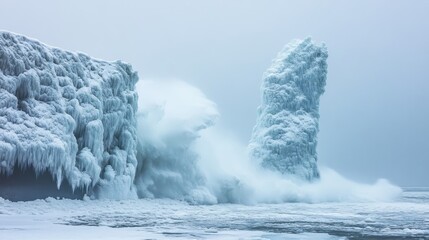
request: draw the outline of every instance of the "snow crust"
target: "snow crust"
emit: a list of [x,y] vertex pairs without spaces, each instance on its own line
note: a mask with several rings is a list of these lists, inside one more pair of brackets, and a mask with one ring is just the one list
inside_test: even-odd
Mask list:
[[397,201],[392,202],[318,203],[310,204],[299,202],[272,204],[240,205],[236,204],[192,205],[185,202],[166,199],[142,199],[121,201],[103,200],[58,200],[50,198],[28,202],[12,202],[0,198],[0,223],[2,240],[11,239],[104,239],[427,239],[429,235],[429,189],[419,191],[405,191]]
[[0,174],[12,174],[15,168],[33,168],[38,175],[46,171],[51,173],[59,187],[65,178],[73,188],[84,188],[88,193],[98,197],[113,197],[108,194],[114,194],[115,198],[135,195],[133,183],[137,163],[136,154],[136,124],[135,113],[137,109],[137,94],[134,90],[138,77],[129,65],[122,62],[107,62],[93,59],[82,53],[73,53],[50,47],[25,37],[6,32],[0,32]]
[[323,94],[326,83],[328,53],[324,44],[318,45],[312,42],[311,37],[306,39],[293,41],[284,48],[273,61],[272,65],[264,75],[261,89],[262,95],[262,102],[258,109],[258,116],[249,145],[249,151],[252,158],[259,162],[263,167],[277,171],[283,174],[307,180],[319,179],[319,172],[317,166],[317,155],[316,151],[319,115],[319,98]]

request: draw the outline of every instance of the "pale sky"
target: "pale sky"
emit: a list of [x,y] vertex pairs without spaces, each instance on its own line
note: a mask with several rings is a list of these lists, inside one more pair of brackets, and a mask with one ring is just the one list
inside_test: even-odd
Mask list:
[[174,0],[148,1],[99,1],[1,0],[0,29],[14,32],[35,38],[47,44],[68,50],[84,52],[93,57],[109,60],[119,59],[131,63],[142,79],[181,79],[198,87],[217,104],[222,115],[219,124],[232,131],[244,142],[248,142],[256,117],[256,108],[261,100],[259,90],[262,75],[278,52],[289,40],[311,36],[315,42],[325,42],[329,51],[326,93],[321,98],[319,143],[318,148],[320,164],[334,169],[349,178],[365,182],[373,182],[376,178],[384,177],[401,186],[429,186],[429,44],[429,1],[360,0],[356,1],[247,1],[243,0],[227,1]]

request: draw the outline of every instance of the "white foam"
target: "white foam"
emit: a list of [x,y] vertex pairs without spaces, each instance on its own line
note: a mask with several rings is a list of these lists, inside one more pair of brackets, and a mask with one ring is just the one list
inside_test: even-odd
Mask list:
[[139,150],[145,157],[138,164],[142,166],[137,172],[137,179],[136,184],[141,196],[150,197],[166,197],[185,200],[195,203],[210,203],[228,202],[249,204],[260,203],[305,202],[311,203],[324,202],[388,201],[395,199],[401,193],[401,189],[382,179],[373,184],[362,184],[348,180],[330,168],[321,168],[320,179],[310,183],[300,178],[296,178],[263,168],[256,162],[249,159],[246,144],[242,143],[234,135],[233,130],[212,126],[218,116],[214,103],[206,98],[197,88],[181,81],[163,81],[144,81],[138,85],[137,90],[142,97],[138,112],[138,133],[141,144],[145,146]]

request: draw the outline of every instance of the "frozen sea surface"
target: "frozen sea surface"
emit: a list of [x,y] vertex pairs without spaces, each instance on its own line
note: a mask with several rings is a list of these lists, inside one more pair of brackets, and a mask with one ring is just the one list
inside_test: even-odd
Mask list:
[[95,200],[56,200],[51,198],[27,202],[12,202],[0,199],[0,239],[166,239],[429,239],[429,189],[408,189],[403,193],[401,198],[394,202],[374,203],[320,203],[316,204],[296,203],[245,205],[229,204],[207,205],[190,205],[184,202],[170,200],[150,199],[119,201]]

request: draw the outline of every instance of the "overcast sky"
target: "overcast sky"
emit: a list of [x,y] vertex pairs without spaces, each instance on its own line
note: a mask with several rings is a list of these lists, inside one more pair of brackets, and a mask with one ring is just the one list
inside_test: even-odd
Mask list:
[[139,73],[141,79],[182,79],[198,87],[211,99],[217,103],[222,116],[219,124],[235,132],[243,142],[248,142],[256,117],[256,108],[260,101],[260,87],[262,75],[278,52],[289,40],[311,36],[315,42],[325,42],[329,51],[327,88],[321,100],[321,113],[318,151],[320,164],[331,167],[349,178],[369,183],[382,176],[401,186],[429,186],[429,83],[429,1],[422,0],[408,1],[379,0],[355,1],[202,1],[198,0],[186,1],[100,1],[1,0],[0,28],[35,38],[47,44],[69,50],[84,52],[94,57],[109,60],[121,59],[132,64]]

